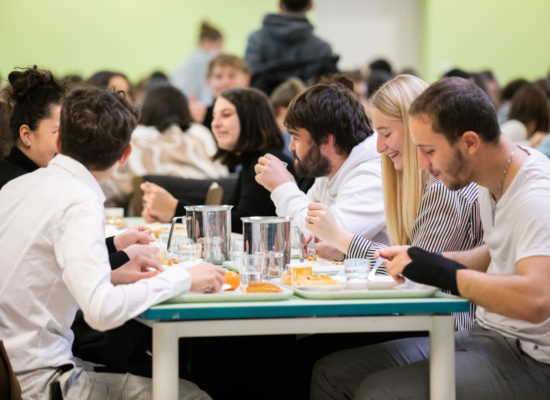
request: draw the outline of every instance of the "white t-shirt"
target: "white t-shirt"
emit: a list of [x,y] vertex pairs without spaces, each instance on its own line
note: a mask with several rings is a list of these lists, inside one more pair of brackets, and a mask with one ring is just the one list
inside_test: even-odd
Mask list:
[[82,164],[67,156],[57,155],[46,167],[12,180],[0,190],[0,242],[2,246],[0,258],[0,333],[14,370],[19,372],[71,363],[73,334],[70,328],[78,308],[82,309],[86,321],[95,329],[104,330],[114,328],[145,311],[148,307],[189,289],[192,282],[189,274],[181,268],[170,269],[150,279],[144,279],[132,284],[112,286],[110,279],[111,270],[105,241],[104,198],[100,186],[93,176]]
[[346,160],[332,178],[324,177],[316,178],[313,185],[305,195],[294,182],[288,182],[277,187],[271,194],[271,198],[275,205],[277,215],[293,217],[293,222],[304,229],[308,204],[316,199],[330,208],[340,226],[347,231],[377,242],[389,244],[386,228],[382,186],[380,154],[376,150],[377,133],[373,134],[354,147]]
[[[540,152],[529,148],[530,156],[525,162],[502,197],[496,204],[493,222],[493,210],[495,203],[488,189],[479,186],[479,202],[485,240],[492,258],[487,273],[508,275],[516,273],[516,264],[519,260],[532,256],[550,256],[550,160]],[[497,331],[506,336],[519,339],[523,350],[533,358],[542,362],[550,363],[550,318],[539,324],[511,318],[487,311],[479,305],[477,311],[477,318],[480,325]]]

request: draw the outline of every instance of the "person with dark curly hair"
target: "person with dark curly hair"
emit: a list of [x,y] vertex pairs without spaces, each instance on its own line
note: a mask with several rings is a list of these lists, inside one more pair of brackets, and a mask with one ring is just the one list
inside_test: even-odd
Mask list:
[[11,72],[8,77],[10,86],[6,88],[7,99],[10,110],[8,131],[3,130],[3,143],[10,143],[11,149],[6,157],[0,161],[0,188],[4,186],[7,182],[19,176],[35,170],[41,167],[46,167],[48,163],[56,154],[56,143],[58,135],[61,104],[61,99],[65,91],[63,85],[57,81],[50,71],[40,70],[35,66],[24,70]]

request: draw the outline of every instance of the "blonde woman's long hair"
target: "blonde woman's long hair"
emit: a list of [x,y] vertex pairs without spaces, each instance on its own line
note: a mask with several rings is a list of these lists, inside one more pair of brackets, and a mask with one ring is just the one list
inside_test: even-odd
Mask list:
[[408,110],[411,104],[424,90],[429,85],[419,78],[411,75],[400,75],[385,83],[370,99],[370,106],[377,109],[382,115],[389,119],[401,121],[403,125],[403,171],[397,171],[389,157],[385,154],[381,155],[384,198],[387,229],[391,245],[401,245],[410,244],[413,225],[418,211],[425,185],[429,175],[427,171],[422,171],[419,167],[416,147],[413,143],[410,134],[408,120]]

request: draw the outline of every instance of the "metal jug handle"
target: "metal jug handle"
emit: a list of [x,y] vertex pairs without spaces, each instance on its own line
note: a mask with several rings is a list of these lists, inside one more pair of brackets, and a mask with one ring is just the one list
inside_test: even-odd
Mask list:
[[170,248],[170,246],[174,228],[176,222],[179,220],[183,221],[184,218],[186,218],[186,216],[175,216],[177,217],[173,217],[171,221],[171,225],[167,242],[167,252]]

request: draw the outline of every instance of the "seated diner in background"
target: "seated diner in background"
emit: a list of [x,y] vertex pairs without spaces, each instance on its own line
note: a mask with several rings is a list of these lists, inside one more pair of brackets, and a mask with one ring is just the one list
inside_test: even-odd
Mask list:
[[[230,167],[241,165],[237,183],[230,202],[233,232],[242,232],[241,217],[252,216],[275,216],[275,207],[269,196],[269,192],[254,180],[254,168],[259,158],[268,153],[275,155],[287,163],[290,177],[295,173],[291,159],[283,153],[284,139],[276,123],[267,97],[260,90],[245,88],[226,90],[216,101],[214,109],[214,118],[212,122],[212,129],[218,143],[219,150],[213,158]],[[168,222],[175,216],[185,215],[185,199],[177,199],[161,187],[149,182],[142,183],[144,206],[142,215],[147,222],[155,221]]]

